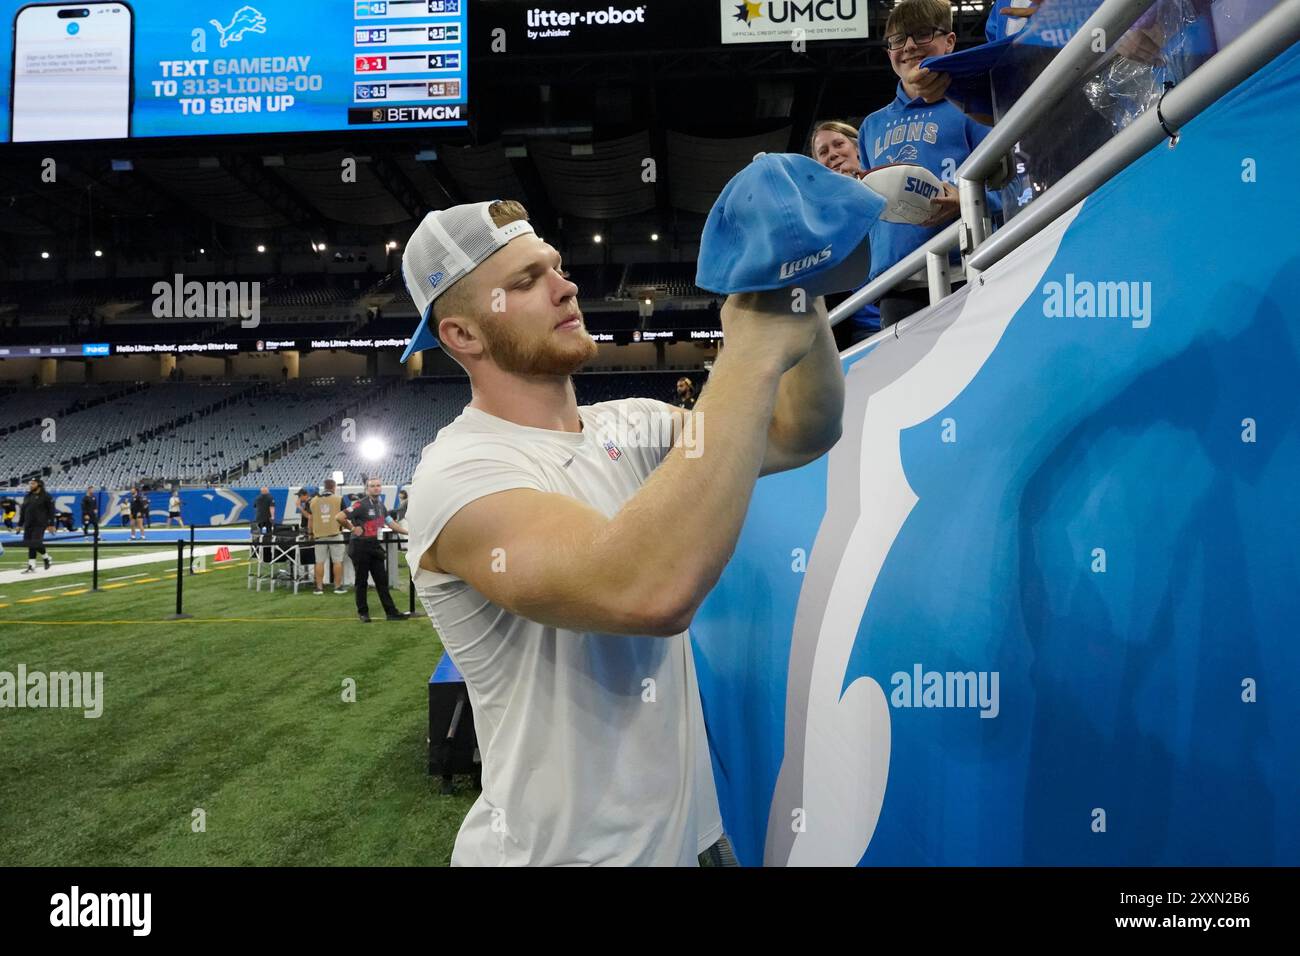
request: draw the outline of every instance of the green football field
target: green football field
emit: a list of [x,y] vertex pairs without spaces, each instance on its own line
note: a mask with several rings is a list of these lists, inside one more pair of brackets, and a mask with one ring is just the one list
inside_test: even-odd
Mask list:
[[[174,621],[175,578],[164,563],[127,570],[148,572],[94,593],[79,587],[37,592],[81,577],[45,578],[0,586],[0,672],[103,672],[102,716],[87,719],[81,710],[0,708],[0,865],[446,865],[457,829],[476,794],[467,778],[457,778],[457,793],[445,797],[427,773],[427,682],[442,648],[426,617],[388,623],[372,593],[373,624],[357,622],[352,595],[247,591],[242,560],[185,578],[185,620]],[[203,811],[204,830],[195,833],[196,810]],[[405,609],[407,591],[397,590],[393,599]],[[344,700],[347,682],[355,685],[355,701]],[[74,560],[65,550],[55,560]]]

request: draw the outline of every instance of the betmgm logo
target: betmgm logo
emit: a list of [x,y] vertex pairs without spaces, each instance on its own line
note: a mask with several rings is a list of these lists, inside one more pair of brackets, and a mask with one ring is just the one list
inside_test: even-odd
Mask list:
[[176,274],[171,283],[161,280],[153,285],[152,291],[155,297],[152,306],[152,314],[158,318],[216,318],[239,317],[241,328],[256,328],[260,323],[260,282],[185,281],[183,274]]
[[440,104],[432,105],[396,106],[372,109],[369,115],[372,123],[406,123],[444,121],[456,121],[462,118],[462,104]]
[[779,270],[780,280],[787,280],[802,272],[828,261],[832,254],[832,246],[828,245],[820,251],[795,260],[782,263]]
[[1041,289],[1043,296],[1043,315],[1048,318],[1117,318],[1130,319],[1132,328],[1145,329],[1151,325],[1151,281],[1106,281],[1098,282],[1077,279],[1073,273],[1067,273],[1064,282],[1052,281],[1046,282]]

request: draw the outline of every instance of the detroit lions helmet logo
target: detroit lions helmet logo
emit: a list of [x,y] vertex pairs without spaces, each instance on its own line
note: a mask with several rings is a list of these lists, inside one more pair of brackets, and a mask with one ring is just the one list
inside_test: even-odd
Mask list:
[[914,144],[906,144],[894,156],[886,156],[887,161],[894,164],[903,163],[916,163],[919,156],[917,149]]
[[245,33],[265,33],[266,18],[257,9],[246,5],[237,11],[229,26],[223,27],[221,23],[215,19],[210,21],[220,34],[220,45],[223,49],[231,42],[241,41]]

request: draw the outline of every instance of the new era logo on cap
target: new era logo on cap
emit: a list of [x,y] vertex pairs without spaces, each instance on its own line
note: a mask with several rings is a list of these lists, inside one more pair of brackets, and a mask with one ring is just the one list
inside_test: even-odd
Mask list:
[[442,272],[437,272],[429,275],[429,282],[431,287],[435,287],[442,281],[446,274]]

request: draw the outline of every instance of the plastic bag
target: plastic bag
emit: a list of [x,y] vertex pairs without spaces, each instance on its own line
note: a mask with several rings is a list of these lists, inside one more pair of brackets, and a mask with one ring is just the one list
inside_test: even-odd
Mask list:
[[1180,82],[1213,52],[1213,34],[1208,20],[1209,0],[1159,0],[1148,12],[1138,19],[1125,37],[1131,40],[1136,33],[1142,32],[1160,47],[1158,62],[1147,62],[1137,54],[1124,55],[1124,40],[1116,44],[1115,52],[1083,86],[1083,93],[1092,107],[1110,123],[1115,132],[1124,129],[1146,111],[1156,105],[1164,91],[1166,81]]

